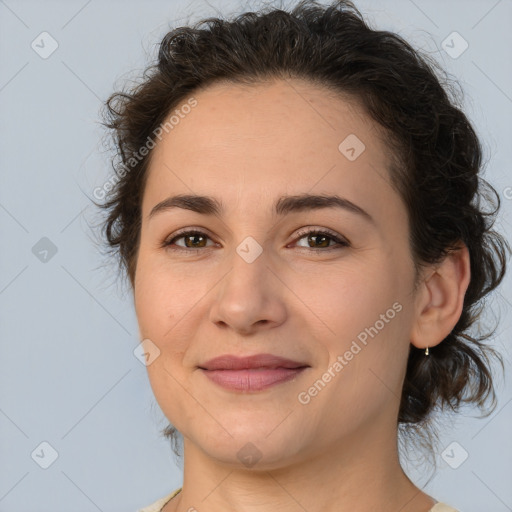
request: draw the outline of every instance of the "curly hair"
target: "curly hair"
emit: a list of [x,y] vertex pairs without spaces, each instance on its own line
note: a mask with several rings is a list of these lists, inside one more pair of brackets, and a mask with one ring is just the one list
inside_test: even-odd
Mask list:
[[[134,286],[141,221],[141,205],[151,152],[134,159],[177,105],[195,92],[220,81],[247,85],[278,79],[299,78],[357,100],[369,116],[382,127],[389,138],[393,160],[390,171],[392,183],[404,201],[408,214],[410,247],[417,273],[422,266],[437,263],[463,243],[469,249],[471,278],[464,300],[461,316],[450,334],[425,357],[422,350],[410,347],[398,418],[399,426],[429,427],[430,414],[437,406],[457,412],[462,403],[475,404],[482,410],[488,398],[492,398],[491,411],[497,406],[490,357],[495,357],[503,366],[502,357],[486,342],[494,332],[480,332],[477,325],[483,309],[485,297],[498,286],[504,277],[509,246],[506,240],[492,229],[501,201],[494,188],[479,175],[483,166],[481,144],[446,77],[442,81],[438,64],[392,32],[372,29],[351,1],[339,0],[327,6],[311,1],[302,1],[289,11],[268,7],[257,12],[246,12],[231,19],[207,18],[190,27],[178,27],[167,33],[160,44],[157,62],[147,68],[141,81],[134,87],[112,94],[105,104],[105,124],[112,132],[118,157],[112,162],[119,180],[100,206],[108,213],[103,226],[109,250],[117,254],[119,264]],[[174,427],[170,425],[162,432],[176,443]]]

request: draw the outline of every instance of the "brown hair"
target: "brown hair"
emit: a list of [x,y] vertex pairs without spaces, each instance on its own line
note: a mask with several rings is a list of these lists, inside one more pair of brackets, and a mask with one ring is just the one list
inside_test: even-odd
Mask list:
[[[492,333],[476,333],[475,322],[481,315],[484,297],[497,287],[504,277],[508,244],[503,237],[491,229],[500,204],[498,193],[479,175],[482,165],[482,151],[477,135],[461,108],[447,80],[443,87],[436,74],[437,64],[394,33],[371,29],[350,1],[337,1],[326,7],[313,1],[302,1],[289,12],[277,8],[245,13],[231,19],[207,18],[190,27],[178,27],[166,34],[160,44],[157,62],[147,68],[141,81],[136,87],[113,94],[106,103],[106,126],[112,130],[118,157],[114,167],[122,177],[101,206],[108,213],[103,228],[109,249],[118,253],[120,264],[134,286],[141,221],[141,202],[151,153],[135,162],[134,158],[176,106],[200,88],[219,81],[248,84],[282,78],[301,78],[358,99],[371,117],[385,129],[391,140],[395,164],[390,170],[393,183],[405,202],[410,220],[410,246],[417,270],[423,265],[439,262],[461,242],[469,248],[471,280],[465,296],[462,314],[451,333],[426,356],[411,345],[398,418],[399,426],[427,427],[431,411],[437,406],[457,411],[462,403],[473,403],[482,409],[488,397],[492,396],[492,412],[496,404],[490,356],[495,356],[503,368],[501,356],[485,342]],[[175,429],[170,424],[163,432],[174,440]],[[425,439],[428,429],[420,431]]]

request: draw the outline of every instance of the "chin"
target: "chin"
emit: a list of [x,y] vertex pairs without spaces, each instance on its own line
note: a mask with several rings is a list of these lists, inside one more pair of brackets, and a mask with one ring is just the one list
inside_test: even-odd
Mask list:
[[299,438],[283,429],[278,436],[277,430],[272,432],[275,426],[259,429],[251,428],[251,424],[245,425],[239,424],[236,429],[230,429],[231,436],[222,429],[222,434],[200,440],[196,437],[195,442],[201,446],[203,452],[213,459],[228,466],[238,469],[246,468],[252,471],[263,471],[274,470],[290,464],[300,451]]

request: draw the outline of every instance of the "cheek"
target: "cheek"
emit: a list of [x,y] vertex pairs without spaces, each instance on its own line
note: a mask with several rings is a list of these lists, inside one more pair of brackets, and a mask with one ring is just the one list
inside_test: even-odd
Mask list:
[[207,280],[205,275],[200,276],[193,269],[193,264],[186,268],[182,266],[170,265],[169,261],[159,255],[153,255],[148,252],[142,252],[139,258],[134,296],[135,300],[135,308],[140,330],[142,335],[155,341],[162,349],[168,350],[170,342],[174,349],[183,337],[183,333],[189,328],[188,320],[203,312],[204,301],[213,285]]
[[153,254],[148,250],[143,249],[140,253],[137,268],[135,291],[135,305],[137,314],[142,320],[149,319],[153,322],[169,321],[170,316],[179,316],[180,310],[186,310],[186,305],[192,295],[191,288],[193,284],[193,280],[181,272],[177,272],[165,264],[165,259],[158,254]]
[[[383,261],[375,263],[345,271],[333,272],[329,274],[328,286],[322,292],[310,293],[311,309],[316,312],[322,321],[319,328],[325,333],[323,339],[329,354],[331,364],[341,355],[344,359],[344,374],[351,373],[351,383],[358,382],[357,386],[361,385],[360,378],[369,377],[372,382],[376,378],[368,372],[371,368],[378,376],[389,370],[394,374],[402,367],[408,346],[407,330],[408,326],[408,315],[406,305],[406,283],[390,262]],[[310,290],[312,281],[308,279],[302,284],[300,293],[305,293],[309,285]]]
[[181,296],[180,283],[172,279],[168,272],[162,272],[149,255],[141,250],[138,261],[134,293],[135,309],[141,333],[148,338],[160,340],[164,329],[172,322],[174,316],[173,305],[182,302],[176,298]]
[[308,298],[308,303],[313,311],[318,312],[320,318],[325,320],[336,334],[346,337],[355,335],[359,331],[372,324],[397,300],[398,294],[391,280],[386,277],[390,275],[389,269],[384,270],[382,263],[375,262],[367,265],[353,265],[345,268],[328,270],[308,277],[297,281],[297,295]]

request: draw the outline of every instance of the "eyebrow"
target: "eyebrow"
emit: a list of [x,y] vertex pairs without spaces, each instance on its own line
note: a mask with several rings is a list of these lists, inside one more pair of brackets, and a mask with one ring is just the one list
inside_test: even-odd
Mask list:
[[[348,199],[335,195],[313,195],[305,193],[305,194],[290,196],[282,196],[274,203],[274,214],[281,216],[294,212],[309,211],[328,208],[338,208],[359,215],[366,220],[372,223],[376,223],[368,212]],[[169,197],[155,205],[151,210],[147,218],[150,219],[159,213],[178,208],[189,210],[205,215],[212,215],[221,216],[225,209],[222,202],[213,197],[200,195],[188,194],[183,194]]]

